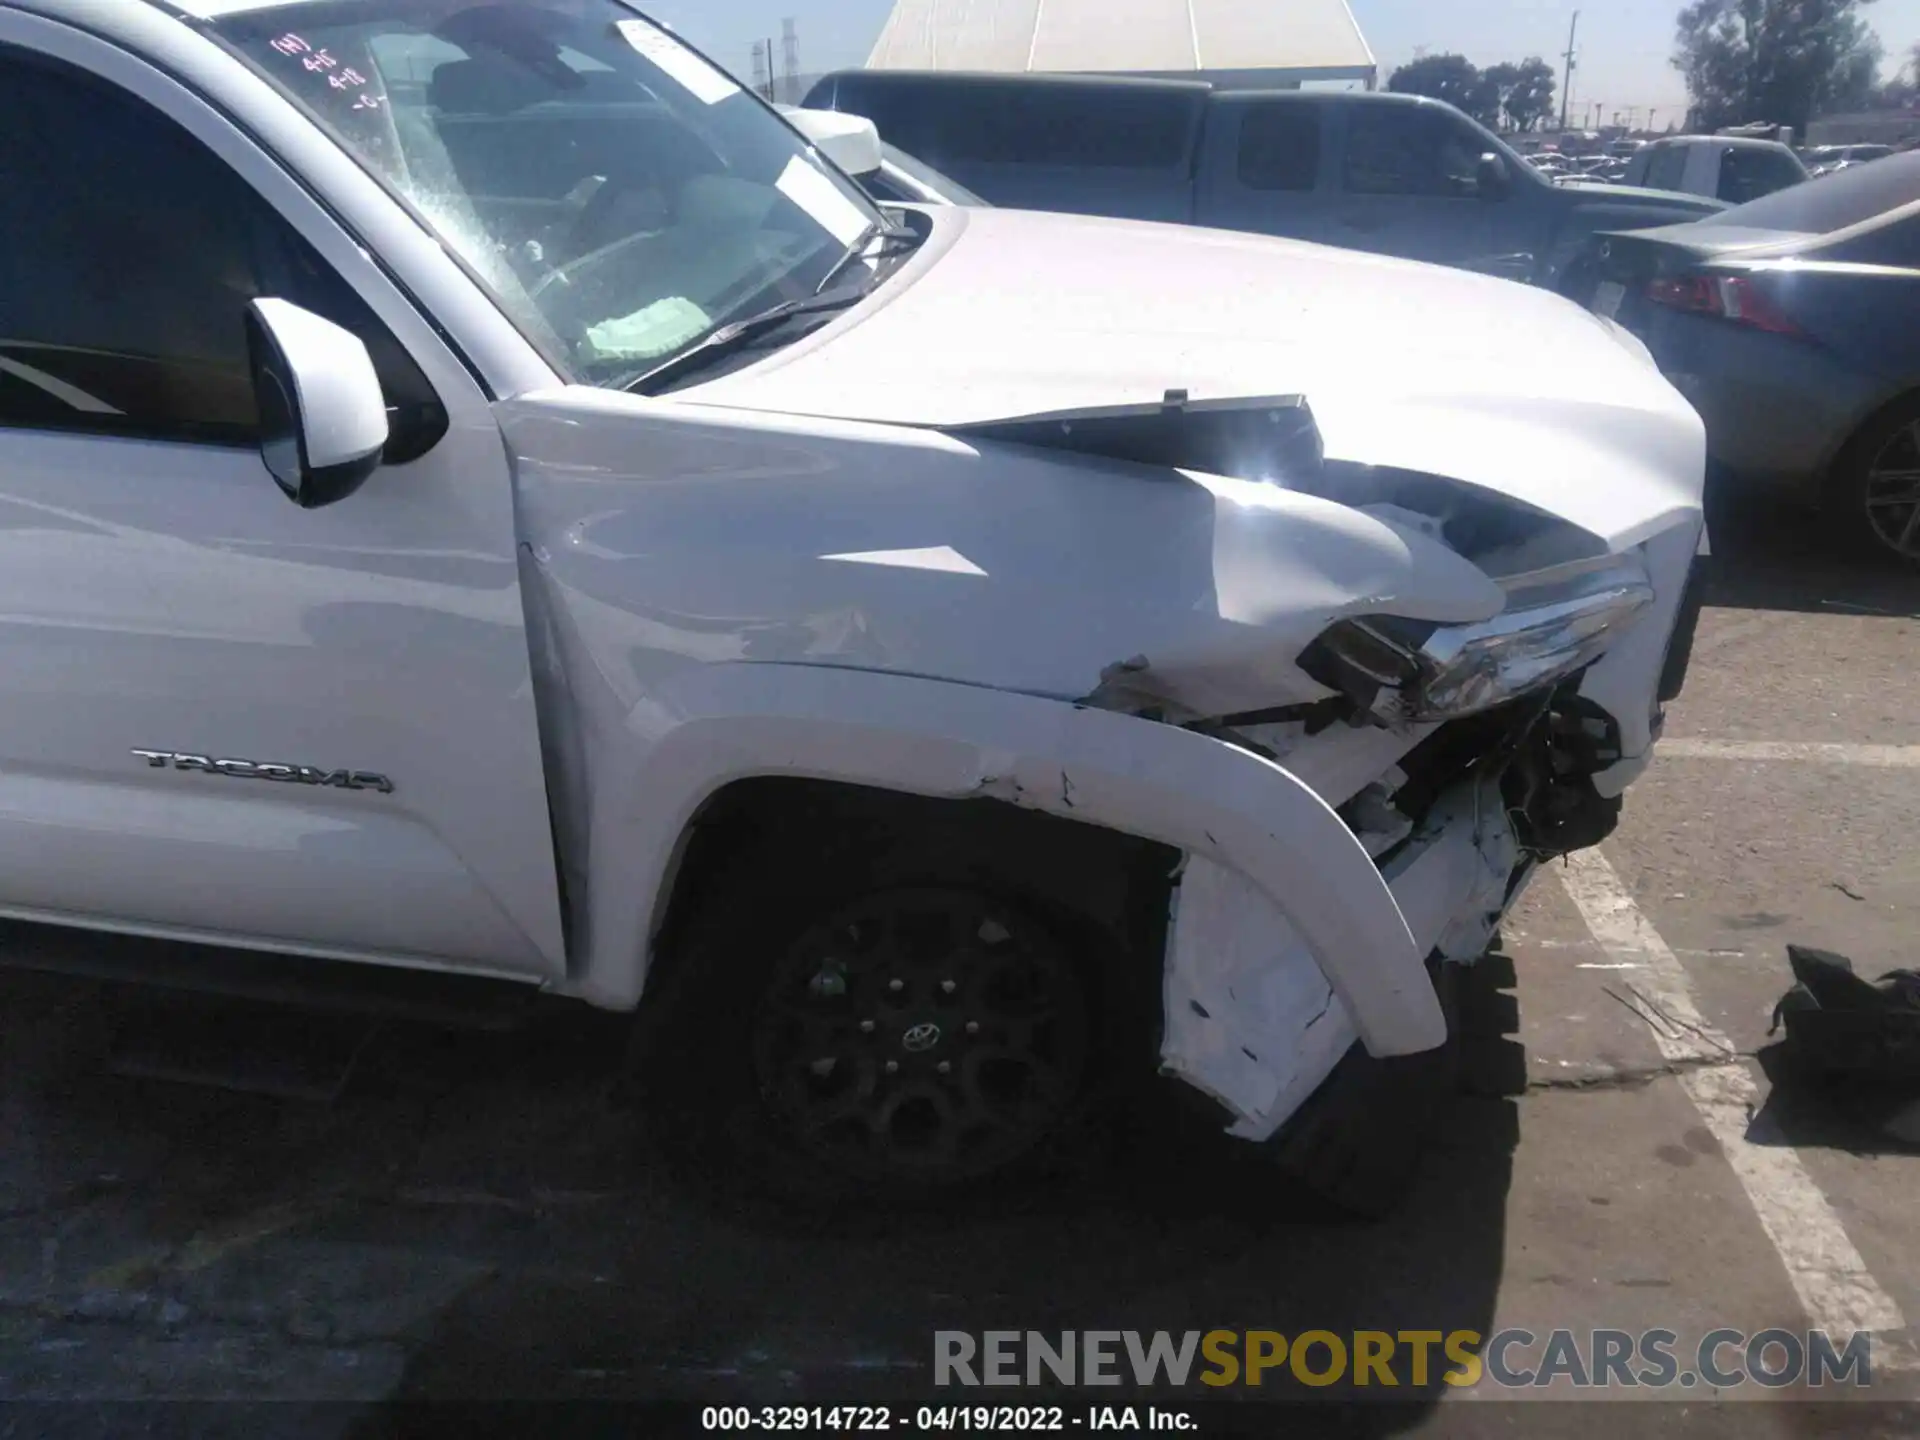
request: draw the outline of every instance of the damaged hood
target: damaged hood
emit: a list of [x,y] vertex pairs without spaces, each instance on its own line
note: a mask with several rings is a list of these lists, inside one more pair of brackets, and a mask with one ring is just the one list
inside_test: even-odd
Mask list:
[[1702,422],[1628,335],[1552,293],[1470,273],[1290,241],[1185,227],[1016,211],[955,209],[936,212],[936,232],[912,263],[848,316],[758,364],[675,394],[684,403],[946,429],[1082,408],[1154,404],[1178,389],[1197,402],[1298,393],[1308,400],[1331,460],[1425,472],[1491,489],[1559,515],[1617,547],[1634,543],[1698,507],[1705,458]]

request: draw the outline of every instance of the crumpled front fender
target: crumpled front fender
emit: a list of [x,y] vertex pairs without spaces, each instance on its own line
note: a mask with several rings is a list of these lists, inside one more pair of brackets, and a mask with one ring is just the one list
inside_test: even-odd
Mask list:
[[1235,871],[1270,898],[1310,948],[1371,1054],[1415,1054],[1443,1043],[1447,1028],[1408,922],[1364,847],[1326,802],[1282,767],[1209,737],[1133,717],[1027,696],[882,673],[768,664],[699,666],[656,691],[627,717],[624,737],[604,736],[596,748],[589,962],[573,989],[595,1003],[617,1008],[638,1003],[649,940],[664,917],[672,864],[684,832],[706,799],[732,782],[766,775],[826,780],[934,797],[994,799],[1161,842]]

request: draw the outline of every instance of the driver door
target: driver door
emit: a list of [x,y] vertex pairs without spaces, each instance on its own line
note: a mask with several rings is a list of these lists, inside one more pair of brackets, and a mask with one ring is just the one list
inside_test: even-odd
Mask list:
[[1408,104],[1350,102],[1337,107],[1346,112],[1330,241],[1344,247],[1464,268],[1501,250],[1498,221],[1508,201],[1481,195],[1477,178],[1478,159],[1485,148],[1480,134],[1445,110]]
[[[59,61],[34,45],[39,32],[0,13],[0,422],[0,914],[321,955],[428,964],[534,979],[564,972],[557,887],[519,584],[511,483],[500,438],[475,380],[357,243],[227,122],[127,55],[64,30]],[[383,465],[356,495],[327,509],[299,510],[279,493],[258,452],[241,317],[248,299],[272,294],[347,326],[367,342],[387,395],[392,434]]]

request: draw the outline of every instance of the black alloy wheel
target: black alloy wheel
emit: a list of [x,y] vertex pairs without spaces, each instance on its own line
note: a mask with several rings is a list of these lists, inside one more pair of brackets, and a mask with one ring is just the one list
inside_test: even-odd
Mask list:
[[752,1006],[751,1047],[761,1098],[788,1138],[828,1169],[857,1180],[935,1188],[980,1177],[1018,1162],[1061,1126],[1082,1097],[1093,1061],[1093,995],[1062,947],[1031,917],[986,895],[964,889],[904,888],[874,892],[845,905],[801,934],[772,965]]
[[1871,532],[1890,552],[1911,564],[1920,564],[1920,418],[1899,427],[1882,443],[1867,465],[1862,503]]

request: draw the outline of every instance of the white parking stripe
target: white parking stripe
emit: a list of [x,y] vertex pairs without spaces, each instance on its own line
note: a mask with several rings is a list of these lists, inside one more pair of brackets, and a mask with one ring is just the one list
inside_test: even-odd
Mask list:
[[1920,745],[1889,745],[1826,743],[1722,741],[1677,738],[1660,741],[1655,750],[1656,757],[1752,761],[1799,761],[1846,764],[1886,768],[1920,768]]
[[[1676,1076],[1725,1154],[1775,1248],[1811,1325],[1831,1332],[1840,1340],[1855,1330],[1904,1331],[1906,1322],[1898,1306],[1876,1281],[1795,1149],[1753,1144],[1747,1138],[1749,1119],[1762,1103],[1761,1092],[1744,1060],[1684,1070]],[[1682,965],[1639,908],[1599,849],[1574,854],[1556,873],[1598,944],[1617,961],[1644,966],[1631,985],[1659,1050],[1670,1063],[1737,1057],[1737,1047],[1701,1016]],[[1878,1339],[1875,1363],[1880,1369],[1911,1368],[1912,1360],[1901,1343]]]

